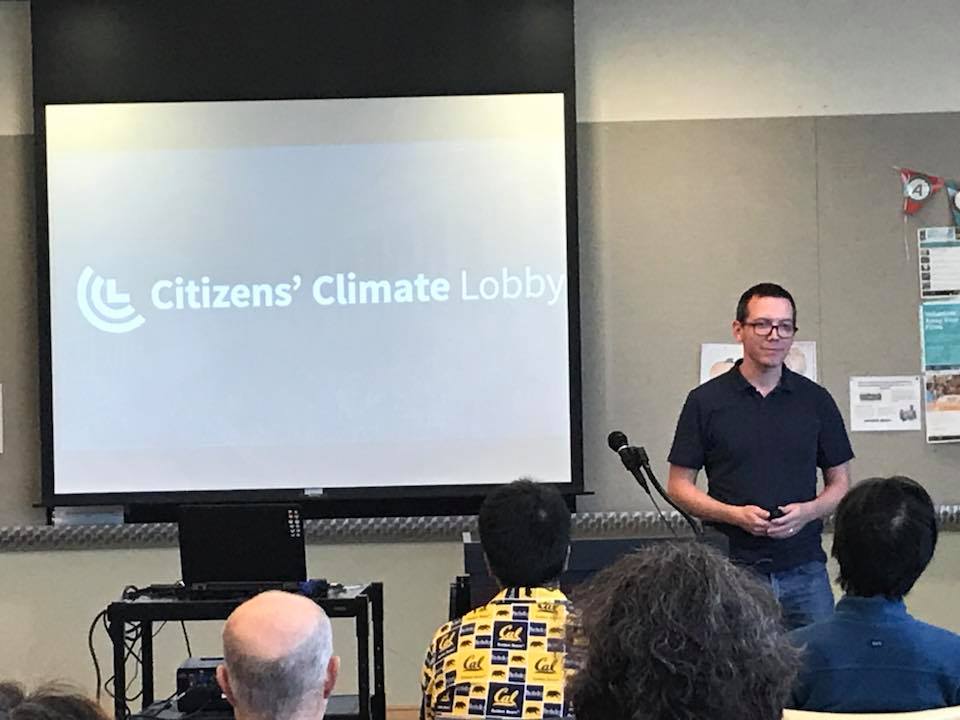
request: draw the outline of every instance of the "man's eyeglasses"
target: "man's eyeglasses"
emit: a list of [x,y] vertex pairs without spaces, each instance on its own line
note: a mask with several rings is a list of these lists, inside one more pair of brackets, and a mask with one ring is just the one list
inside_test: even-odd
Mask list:
[[764,319],[748,322],[743,322],[742,325],[750,326],[756,335],[764,337],[769,336],[775,327],[780,338],[789,338],[793,337],[797,330],[797,328],[792,321],[785,321],[777,323]]

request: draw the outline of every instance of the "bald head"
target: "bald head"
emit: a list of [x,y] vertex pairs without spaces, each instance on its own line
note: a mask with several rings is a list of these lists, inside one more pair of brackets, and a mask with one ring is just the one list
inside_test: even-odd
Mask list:
[[332,656],[332,634],[329,619],[318,605],[305,597],[272,590],[259,595],[237,607],[227,620],[223,632],[224,665],[217,669],[220,684],[234,708],[238,720],[318,720],[322,716],[337,673],[339,659]]
[[306,597],[278,591],[270,591],[258,595],[236,608],[228,618],[223,630],[224,650],[230,649],[265,660],[274,660],[290,653],[312,634],[320,633],[330,638],[329,620],[318,605]]

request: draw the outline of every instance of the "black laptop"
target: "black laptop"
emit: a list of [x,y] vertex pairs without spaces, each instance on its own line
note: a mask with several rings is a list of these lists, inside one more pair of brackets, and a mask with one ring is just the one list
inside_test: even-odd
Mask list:
[[184,505],[179,510],[179,541],[182,581],[187,589],[194,592],[228,592],[232,590],[245,594],[273,588],[293,590],[306,579],[304,532],[300,508],[294,504],[262,504]]

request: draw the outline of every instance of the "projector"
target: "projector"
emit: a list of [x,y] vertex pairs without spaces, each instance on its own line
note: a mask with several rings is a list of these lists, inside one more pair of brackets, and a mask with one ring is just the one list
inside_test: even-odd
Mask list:
[[219,687],[216,677],[216,667],[223,662],[223,657],[192,657],[185,660],[178,668],[176,674],[176,687],[179,698],[177,705],[179,711],[185,713],[218,712],[229,711],[231,707]]

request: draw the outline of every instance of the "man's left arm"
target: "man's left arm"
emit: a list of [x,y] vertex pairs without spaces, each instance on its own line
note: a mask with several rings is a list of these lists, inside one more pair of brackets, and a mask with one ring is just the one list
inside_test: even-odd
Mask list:
[[781,539],[794,535],[808,523],[812,521],[828,515],[833,512],[849,488],[850,482],[849,461],[836,466],[823,469],[824,488],[820,494],[811,501],[784,505],[780,508],[784,513],[781,517],[771,520],[767,535],[772,538]]

